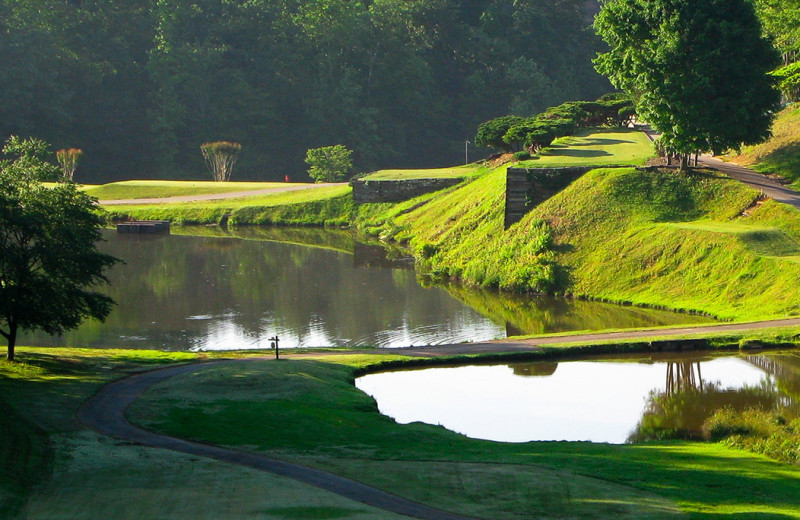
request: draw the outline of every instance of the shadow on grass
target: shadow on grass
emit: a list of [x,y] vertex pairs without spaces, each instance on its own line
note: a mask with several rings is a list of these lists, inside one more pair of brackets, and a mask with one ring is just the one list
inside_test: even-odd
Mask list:
[[612,154],[602,150],[595,150],[591,149],[587,150],[572,148],[560,148],[556,149],[551,149],[548,154],[542,157],[556,157],[560,156],[567,157],[602,157],[611,156]]

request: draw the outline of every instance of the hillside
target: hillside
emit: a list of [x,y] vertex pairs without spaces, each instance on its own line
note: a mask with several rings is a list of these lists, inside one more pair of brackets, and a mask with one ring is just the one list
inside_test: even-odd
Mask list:
[[778,175],[787,180],[794,189],[800,189],[800,106],[793,104],[781,111],[777,116],[772,130],[774,135],[767,141],[759,145],[744,148],[740,154],[732,154],[722,158],[738,164],[750,167],[762,173]]
[[468,284],[514,291],[552,292],[602,300],[633,303],[710,314],[727,319],[743,319],[800,313],[800,218],[798,210],[769,201],[758,205],[758,192],[711,170],[686,175],[670,171],[642,171],[631,168],[593,170],[538,207],[507,231],[503,229],[505,168],[498,168],[465,185],[400,204],[362,205],[359,210],[358,227],[383,238],[409,243],[417,256],[420,274],[433,280],[456,279]]

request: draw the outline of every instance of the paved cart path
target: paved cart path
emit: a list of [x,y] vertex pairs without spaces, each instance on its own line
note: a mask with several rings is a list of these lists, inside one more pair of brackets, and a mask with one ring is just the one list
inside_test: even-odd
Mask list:
[[761,191],[767,196],[779,202],[791,205],[800,209],[800,193],[799,193],[760,173],[746,167],[718,159],[707,155],[704,155],[699,158],[699,162],[703,165],[716,169],[741,182],[751,187]]
[[175,376],[224,364],[263,361],[257,357],[244,360],[223,360],[174,366],[141,373],[118,380],[107,385],[81,407],[78,413],[78,420],[86,426],[105,435],[147,446],[166,449],[206,457],[255,469],[290,478],[368,505],[408,517],[426,520],[476,520],[470,517],[455,514],[429,507],[353,480],[324,471],[259,455],[181,439],[144,430],[129,423],[124,416],[124,410],[152,385]]

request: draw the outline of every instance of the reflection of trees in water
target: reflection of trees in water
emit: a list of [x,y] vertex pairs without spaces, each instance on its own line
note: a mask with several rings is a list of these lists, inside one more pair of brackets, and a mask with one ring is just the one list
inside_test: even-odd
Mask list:
[[703,388],[703,383],[701,375],[700,362],[667,362],[666,386],[666,394],[673,394],[682,391],[698,390],[702,392]]
[[751,364],[761,369],[775,378],[778,389],[786,396],[786,401],[785,405],[788,406],[796,402],[800,402],[800,356],[796,353],[787,353],[785,354],[776,354],[756,356],[747,356],[745,359]]
[[517,296],[490,290],[478,290],[456,285],[444,285],[445,289],[456,298],[479,312],[497,324],[506,326],[508,335],[537,334],[581,330],[599,330],[611,328],[623,328],[657,326],[686,323],[711,322],[710,318],[653,309],[616,305],[589,301],[541,296]]
[[736,389],[722,388],[718,383],[702,381],[700,362],[667,362],[665,391],[652,390],[649,394],[645,410],[637,426],[628,439],[628,443],[671,438],[694,439],[702,438],[702,425],[715,411],[726,407],[739,411],[751,408],[766,410],[773,410],[787,404],[786,396],[779,391],[771,377],[767,374],[758,387],[744,387]]
[[[232,331],[256,342],[262,335],[273,335],[276,329],[289,332],[301,342],[313,337],[315,342],[329,344],[338,339],[364,342],[374,338],[376,332],[413,326],[436,327],[442,318],[456,315],[463,307],[442,291],[420,289],[416,284],[413,271],[374,269],[353,269],[353,257],[340,251],[344,247],[354,250],[352,235],[309,230],[309,234],[285,229],[240,230],[248,239],[232,237],[217,230],[209,236],[173,236],[133,238],[110,235],[104,249],[126,261],[110,273],[112,283],[107,292],[120,304],[104,324],[90,323],[70,335],[69,339],[79,345],[118,346],[118,338],[145,335],[149,341],[135,346],[185,349],[186,342],[212,335],[216,338],[230,337]],[[278,238],[289,239],[294,243],[277,243]],[[315,247],[299,247],[300,241]],[[425,292],[423,299],[414,291]]]
[[506,365],[512,369],[514,375],[526,377],[541,376],[552,376],[556,371],[559,363],[551,362],[532,362],[530,363],[519,363]]

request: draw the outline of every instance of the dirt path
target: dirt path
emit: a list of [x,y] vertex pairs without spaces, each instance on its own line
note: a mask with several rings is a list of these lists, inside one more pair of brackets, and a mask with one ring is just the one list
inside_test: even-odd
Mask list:
[[323,187],[348,186],[348,183],[317,183],[313,184],[294,185],[276,188],[243,191],[223,193],[152,198],[128,199],[119,199],[99,200],[98,204],[103,206],[116,205],[136,205],[159,204],[182,202],[193,202],[229,199],[283,193]]
[[228,363],[243,363],[264,360],[256,358],[245,360],[226,360],[174,366],[133,375],[111,383],[103,388],[80,408],[77,415],[80,422],[93,430],[112,437],[143,445],[201,456],[243,466],[289,478],[335,493],[346,498],[397,514],[424,520],[476,520],[472,518],[435,509],[403,498],[359,482],[317,469],[290,463],[260,455],[180,439],[147,431],[132,425],[124,417],[124,410],[152,385],[178,375]]

